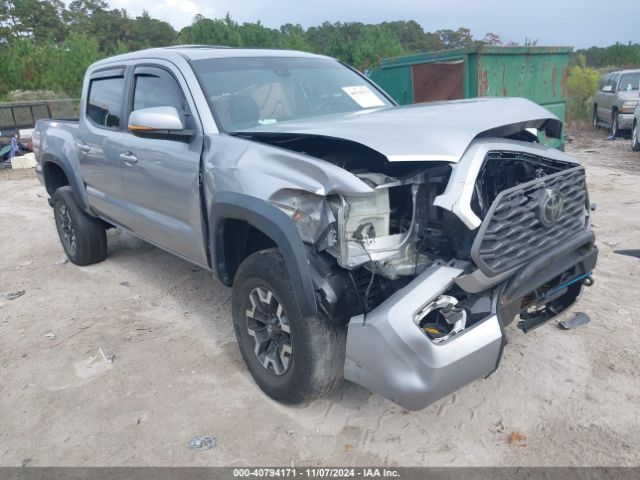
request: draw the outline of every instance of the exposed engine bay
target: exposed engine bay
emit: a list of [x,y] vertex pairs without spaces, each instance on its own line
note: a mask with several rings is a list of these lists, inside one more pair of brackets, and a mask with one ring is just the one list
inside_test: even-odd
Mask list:
[[[332,285],[331,299],[321,292],[317,296],[331,318],[345,320],[355,315],[369,312],[427,269],[439,265],[458,265],[466,272],[475,271],[472,250],[479,229],[469,229],[453,211],[436,206],[436,198],[444,193],[451,179],[453,166],[446,162],[389,162],[380,154],[362,145],[344,140],[292,134],[264,135],[251,134],[252,139],[311,155],[333,164],[351,173],[371,189],[370,195],[323,195],[298,191],[280,191],[270,199],[295,221],[304,243],[310,246],[309,255],[314,258],[323,283]],[[514,149],[510,150],[491,150],[487,152],[475,180],[469,208],[483,221],[502,192],[549,177],[575,167],[575,164]],[[456,287],[423,307],[415,322],[424,333],[436,343],[442,342],[490,314],[490,291],[475,293]],[[538,292],[537,303],[550,291],[568,279],[566,272]],[[525,318],[536,314],[527,313],[536,303],[529,295],[513,313],[522,313]],[[533,141],[536,137],[525,131],[515,136]],[[571,304],[577,295],[575,288],[572,297],[566,304]]]

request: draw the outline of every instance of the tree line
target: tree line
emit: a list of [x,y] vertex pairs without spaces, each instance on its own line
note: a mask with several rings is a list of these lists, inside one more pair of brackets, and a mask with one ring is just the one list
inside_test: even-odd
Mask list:
[[[146,11],[134,18],[124,9],[111,8],[104,0],[75,0],[67,5],[60,0],[0,0],[0,98],[13,90],[50,90],[61,96],[79,96],[84,71],[89,64],[104,57],[144,48],[181,44],[207,44],[244,47],[283,48],[320,53],[335,57],[362,70],[375,67],[382,58],[414,53],[482,45],[501,45],[505,43],[499,35],[491,32],[477,39],[468,28],[427,32],[415,21],[398,21],[367,24],[356,22],[326,22],[321,25],[307,28],[290,23],[271,29],[259,23],[238,23],[229,15],[217,20],[197,15],[189,26],[177,31],[168,23],[151,17]],[[593,48],[578,52],[585,58],[585,67],[640,65],[640,44],[616,45],[605,48]],[[526,39],[525,45],[534,45],[537,41]]]
[[126,10],[110,8],[104,0],[74,0],[66,6],[61,0],[0,0],[0,96],[14,89],[33,90],[46,89],[76,97],[80,92],[83,72],[90,63],[104,57],[139,49],[177,44],[211,44],[238,47],[288,48],[326,54],[362,69],[372,68],[382,58],[422,51],[430,51],[484,44],[498,45],[503,42],[497,34],[489,33],[479,39],[475,39],[468,28],[427,32],[415,21],[395,21],[371,25],[357,22],[326,22],[319,26],[306,28],[296,24],[286,24],[278,28],[269,28],[259,23],[238,23],[229,16],[219,19],[211,19],[198,15],[189,26],[177,31],[169,23],[153,18],[146,12],[136,17],[130,16]]

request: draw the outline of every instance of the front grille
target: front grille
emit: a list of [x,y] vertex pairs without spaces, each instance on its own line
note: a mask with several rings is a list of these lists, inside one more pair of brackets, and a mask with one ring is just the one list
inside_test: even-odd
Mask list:
[[[482,272],[489,276],[494,276],[521,265],[586,229],[586,183],[584,167],[574,167],[500,192],[485,217],[473,244],[471,256]],[[546,226],[541,223],[539,209],[547,189],[559,192],[563,198],[564,208],[554,224]]]

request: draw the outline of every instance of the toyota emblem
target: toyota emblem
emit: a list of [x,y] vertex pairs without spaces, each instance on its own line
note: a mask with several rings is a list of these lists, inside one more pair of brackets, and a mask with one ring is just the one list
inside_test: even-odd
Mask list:
[[556,190],[547,188],[543,192],[542,198],[540,202],[538,216],[539,220],[545,227],[549,227],[555,224],[563,212],[564,210],[564,197]]

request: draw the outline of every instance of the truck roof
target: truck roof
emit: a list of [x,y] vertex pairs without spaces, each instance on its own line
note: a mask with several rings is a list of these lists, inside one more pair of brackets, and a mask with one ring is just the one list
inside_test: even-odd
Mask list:
[[156,58],[170,60],[179,57],[191,60],[196,60],[214,58],[247,57],[295,57],[318,58],[330,58],[325,56],[300,51],[279,49],[241,48],[234,48],[222,46],[210,45],[178,45],[166,47],[146,49],[106,58],[93,64],[95,66],[106,65],[115,62],[138,59],[136,58]]
[[621,74],[636,73],[640,72],[640,69],[625,69],[623,70],[617,70],[609,72],[603,76],[605,76],[605,77],[611,74]]

